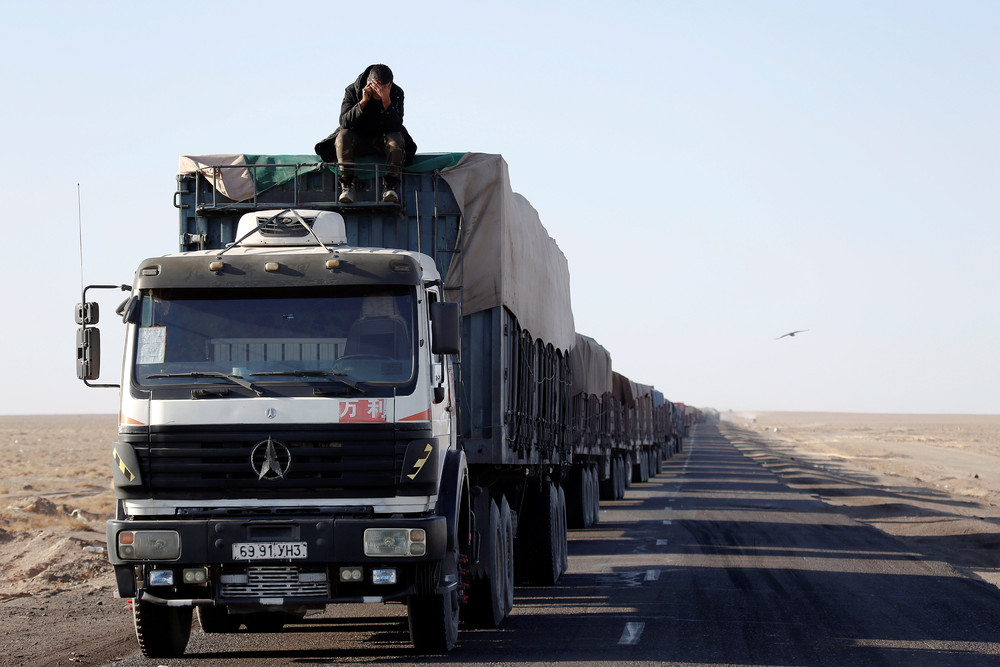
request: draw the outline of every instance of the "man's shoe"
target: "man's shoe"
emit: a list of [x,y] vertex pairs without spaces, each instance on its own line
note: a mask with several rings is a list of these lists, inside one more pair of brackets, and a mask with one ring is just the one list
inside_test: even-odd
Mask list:
[[382,201],[389,203],[398,203],[399,199],[397,193],[393,188],[389,187],[383,192]]
[[354,196],[354,191],[352,186],[342,185],[342,190],[338,200],[340,204],[350,204],[355,201]]

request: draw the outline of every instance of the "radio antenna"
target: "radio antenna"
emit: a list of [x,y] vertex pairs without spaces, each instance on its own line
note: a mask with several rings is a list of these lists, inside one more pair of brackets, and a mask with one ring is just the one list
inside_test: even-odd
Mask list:
[[79,183],[77,184],[78,204],[78,226],[79,240],[80,268],[81,294],[85,288],[84,273],[84,262],[83,243],[82,220],[81,188]]

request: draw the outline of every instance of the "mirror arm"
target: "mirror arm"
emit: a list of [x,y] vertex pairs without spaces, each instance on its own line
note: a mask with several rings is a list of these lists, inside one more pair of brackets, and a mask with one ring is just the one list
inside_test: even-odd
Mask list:
[[[87,292],[91,289],[119,289],[123,291],[131,291],[131,285],[90,285],[83,288],[82,295],[82,302],[78,304],[76,314],[78,323],[81,325],[77,335],[78,373],[84,384],[89,387],[96,387],[119,388],[120,384],[100,383],[91,382],[98,376],[85,377],[84,369],[99,372],[100,356],[100,331],[94,326],[99,320],[97,302],[91,303],[87,302]],[[95,370],[92,365],[98,366]]]

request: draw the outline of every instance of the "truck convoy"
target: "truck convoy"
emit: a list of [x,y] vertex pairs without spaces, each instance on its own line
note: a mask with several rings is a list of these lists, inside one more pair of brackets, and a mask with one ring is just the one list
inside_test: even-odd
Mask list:
[[[406,171],[399,204],[378,201],[381,164],[356,165],[364,181],[356,203],[339,205],[338,165],[319,162],[317,156],[182,156],[174,202],[180,213],[180,252],[142,261],[130,285],[89,285],[77,310],[77,373],[90,386],[120,386],[120,429],[112,450],[116,513],[107,524],[108,551],[120,596],[131,600],[138,643],[146,657],[179,657],[187,645],[195,609],[204,632],[269,631],[333,603],[404,602],[412,641],[420,653],[448,652],[456,644],[460,625],[497,628],[513,609],[515,582],[553,585],[567,568],[567,526],[588,527],[599,520],[599,500],[621,499],[628,484],[655,476],[664,458],[680,450],[685,429],[699,413],[613,371],[609,351],[574,329],[567,261],[526,200],[511,190],[505,162],[498,154],[421,154]],[[99,309],[87,290],[110,287],[130,293],[118,310],[127,327],[120,385],[100,385]]]

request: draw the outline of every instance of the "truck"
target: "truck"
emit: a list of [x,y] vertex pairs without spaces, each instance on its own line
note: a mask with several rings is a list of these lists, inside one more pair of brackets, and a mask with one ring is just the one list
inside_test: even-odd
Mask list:
[[[112,452],[116,513],[107,523],[108,552],[120,597],[130,599],[138,644],[147,658],[182,656],[196,615],[205,633],[274,631],[316,609],[339,603],[403,603],[411,640],[419,653],[442,653],[455,647],[461,625],[499,628],[513,608],[515,583],[555,584],[568,567],[567,527],[596,523],[600,498],[620,498],[633,474],[646,478],[673,444],[660,419],[654,429],[652,389],[612,372],[609,353],[573,329],[568,262],[526,199],[511,190],[506,163],[499,154],[451,153],[418,156],[404,172],[399,202],[379,201],[383,165],[374,160],[353,165],[361,183],[355,203],[338,203],[340,167],[312,155],[182,155],[174,199],[180,217],[179,251],[140,262],[130,285],[88,285],[77,308],[77,374],[87,385],[120,387],[119,431]],[[127,291],[118,310],[126,329],[120,384],[100,384],[99,310],[89,289]]]

